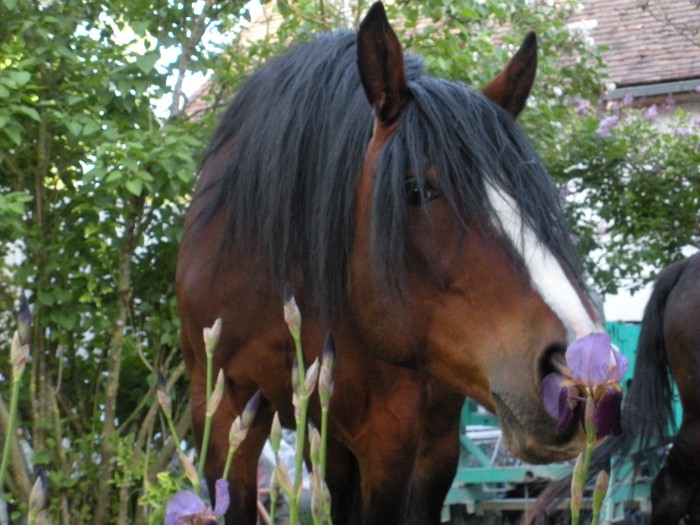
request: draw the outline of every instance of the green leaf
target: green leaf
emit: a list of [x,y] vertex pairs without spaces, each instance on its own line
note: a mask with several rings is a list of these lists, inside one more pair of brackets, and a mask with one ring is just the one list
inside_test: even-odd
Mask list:
[[86,96],[82,95],[71,95],[67,97],[66,102],[69,105],[73,105],[84,101]]
[[40,303],[46,306],[51,306],[55,303],[55,299],[53,295],[46,291],[40,289],[37,293],[38,298]]
[[123,179],[124,175],[123,171],[117,170],[112,170],[109,174],[105,179],[105,183],[110,183],[119,182]]
[[182,182],[190,184],[193,181],[194,177],[194,171],[184,170],[180,169],[176,169],[175,173],[179,180],[183,181]]
[[66,120],[65,124],[71,134],[77,137],[81,134],[82,127],[81,123],[75,120]]
[[55,294],[58,300],[63,302],[67,302],[72,298],[72,294],[68,290],[62,289],[55,289]]
[[151,71],[155,66],[156,62],[160,59],[160,52],[149,52],[139,56],[136,61],[137,66],[143,73],[147,73]]
[[32,459],[32,461],[35,466],[46,465],[50,463],[50,456],[48,451],[44,450],[45,451],[40,451],[35,453]]
[[84,234],[86,238],[91,236],[101,231],[101,225],[98,223],[90,223],[85,226],[84,230]]
[[75,329],[77,320],[76,317],[72,311],[68,311],[64,308],[57,308],[50,311],[50,316],[52,320],[62,328],[68,331],[72,331]]
[[11,80],[19,86],[24,85],[29,82],[31,78],[31,74],[26,71],[11,71],[8,76]]
[[143,183],[141,179],[135,179],[130,179],[126,181],[125,186],[127,190],[135,196],[139,196],[141,194],[143,187]]
[[150,22],[146,20],[142,20],[138,21],[131,21],[131,27],[135,34],[144,36],[150,24]]
[[62,472],[56,471],[49,471],[49,481],[52,486],[60,487],[65,489],[69,489],[75,487],[79,480],[76,478],[70,477],[66,477]]
[[15,106],[15,112],[23,114],[38,122],[42,120],[38,112],[33,108],[26,106]]
[[468,6],[463,6],[465,7],[460,8],[460,15],[465,18],[470,19],[475,19],[479,18],[479,16],[478,12],[474,9]]
[[11,123],[1,129],[13,142],[16,146],[20,146],[22,143],[21,128],[13,123]]
[[139,170],[136,170],[135,174],[141,181],[146,182],[153,182],[154,179],[152,175],[147,171],[141,169],[137,169]]
[[85,136],[87,136],[91,135],[101,129],[101,128],[100,124],[99,124],[93,120],[86,120],[83,127],[82,131]]

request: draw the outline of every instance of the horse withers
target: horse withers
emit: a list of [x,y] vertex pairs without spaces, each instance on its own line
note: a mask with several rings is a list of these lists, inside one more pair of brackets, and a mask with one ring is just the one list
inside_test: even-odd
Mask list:
[[[577,427],[559,436],[542,405],[540,382],[573,339],[603,329],[584,289],[556,190],[513,117],[524,107],[536,70],[536,39],[530,34],[504,71],[481,92],[424,74],[420,58],[403,52],[380,2],[371,7],[358,32],[337,32],[300,45],[250,75],[224,115],[204,159],[186,223],[178,260],[177,290],[182,329],[182,351],[189,374],[194,433],[201,441],[205,407],[205,362],[201,331],[221,316],[224,325],[214,364],[226,374],[226,395],[215,416],[205,472],[211,484],[223,471],[229,425],[257,389],[264,393],[258,414],[231,468],[228,524],[255,522],[256,466],[275,409],[285,425],[293,425],[290,373],[295,347],[283,316],[284,288],[291,286],[302,314],[301,338],[307,360],[319,355],[327,333],[333,333],[338,353],[336,387],[331,404],[329,479],[336,519],[372,523],[401,523],[421,514],[424,501],[439,509],[456,464],[458,409],[465,394],[498,413],[509,448],[527,461],[544,462],[569,458],[581,448],[585,438]],[[435,522],[435,511],[423,520]]]

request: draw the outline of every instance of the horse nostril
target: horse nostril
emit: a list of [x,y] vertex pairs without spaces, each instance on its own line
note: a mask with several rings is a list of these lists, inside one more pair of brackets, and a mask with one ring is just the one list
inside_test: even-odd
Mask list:
[[539,377],[540,383],[549,373],[558,373],[564,375],[568,375],[565,371],[569,369],[566,365],[565,352],[566,349],[564,345],[559,343],[556,343],[549,346],[545,351],[539,361]]

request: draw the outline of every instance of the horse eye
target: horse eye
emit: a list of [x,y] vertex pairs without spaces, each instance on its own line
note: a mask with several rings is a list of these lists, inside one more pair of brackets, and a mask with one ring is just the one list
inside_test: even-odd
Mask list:
[[411,206],[420,206],[421,204],[429,202],[439,197],[437,190],[429,183],[425,183],[422,188],[416,179],[411,179],[406,182],[406,201]]

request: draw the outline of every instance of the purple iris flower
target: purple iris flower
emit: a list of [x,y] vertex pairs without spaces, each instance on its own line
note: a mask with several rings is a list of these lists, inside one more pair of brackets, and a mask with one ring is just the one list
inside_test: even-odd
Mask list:
[[229,504],[228,481],[220,479],[215,482],[215,498],[216,504],[212,510],[201,498],[191,491],[179,491],[169,500],[166,506],[166,513],[164,525],[217,525],[219,517],[223,516],[228,508]]
[[613,346],[608,335],[604,333],[593,333],[572,342],[567,349],[565,356],[568,369],[566,376],[557,372],[550,373],[543,380],[541,386],[545,410],[558,421],[557,432],[561,434],[570,429],[576,416],[583,417],[583,408],[587,397],[592,398],[596,407],[592,418],[596,428],[596,437],[599,439],[609,435],[618,435],[622,432],[620,424],[622,393],[619,383],[628,368],[628,359]]

